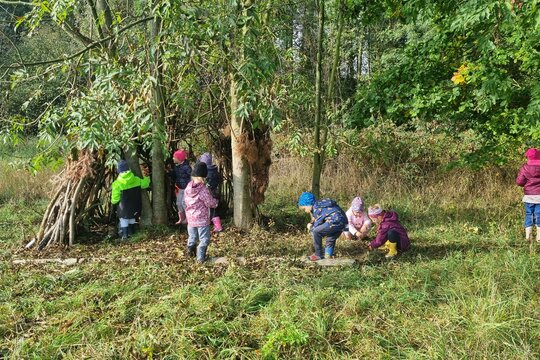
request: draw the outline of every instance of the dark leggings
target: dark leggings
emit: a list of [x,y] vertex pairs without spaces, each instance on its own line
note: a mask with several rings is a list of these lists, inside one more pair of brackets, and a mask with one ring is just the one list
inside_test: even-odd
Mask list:
[[390,229],[387,234],[387,239],[392,243],[397,243],[397,248],[401,250],[400,243],[400,237],[398,232],[392,229]]

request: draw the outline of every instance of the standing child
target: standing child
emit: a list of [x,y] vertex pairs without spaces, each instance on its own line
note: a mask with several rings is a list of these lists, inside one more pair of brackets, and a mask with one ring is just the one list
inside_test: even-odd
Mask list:
[[[314,261],[324,259],[324,257],[333,258],[335,245],[337,239],[341,234],[347,223],[347,217],[345,213],[337,204],[334,200],[328,199],[323,199],[316,201],[315,196],[309,192],[303,192],[299,198],[298,203],[298,207],[311,215],[311,221],[307,227],[312,232],[313,238],[314,254],[308,257],[309,260]],[[322,239],[326,237],[324,253],[322,247]]]
[[536,241],[540,243],[540,151],[535,148],[529,148],[525,154],[527,158],[527,163],[522,166],[516,179],[516,184],[524,188],[524,195],[522,201],[524,202],[525,210],[525,220],[524,224],[525,230],[525,237],[527,241],[531,241],[532,231],[533,225],[536,225]]
[[357,196],[353,200],[350,208],[346,212],[347,217],[348,221],[348,229],[343,232],[344,237],[349,240],[360,240],[366,237],[372,225],[372,223],[368,215],[364,211],[364,203],[362,198]]
[[194,167],[191,182],[189,182],[185,190],[184,197],[188,227],[188,242],[187,247],[189,256],[192,257],[196,255],[198,262],[205,262],[207,247],[209,246],[211,234],[210,229],[210,214],[209,209],[217,207],[218,201],[214,198],[205,184],[205,179],[207,175],[207,167],[205,163],[197,162]]
[[[219,187],[221,183],[221,177],[218,170],[217,166],[212,162],[212,157],[210,153],[206,152],[201,156],[199,160],[207,165],[208,174],[206,180],[206,185],[215,199],[219,201]],[[214,232],[222,232],[222,227],[221,220],[219,216],[217,216],[215,208],[210,208],[210,219],[214,226]]]
[[175,224],[187,224],[186,219],[184,199],[184,192],[187,186],[191,179],[192,169],[187,158],[187,152],[184,150],[177,150],[173,155],[173,161],[175,164],[174,168],[171,174],[175,182],[176,194],[176,202],[178,211],[179,221]]
[[410,246],[410,241],[406,230],[399,221],[397,212],[383,210],[379,204],[377,204],[368,209],[368,214],[371,219],[377,226],[377,234],[375,239],[369,244],[369,250],[381,247],[388,249],[388,252],[385,257],[388,258],[392,258],[398,254],[398,250],[403,251],[401,252],[408,250]]
[[117,205],[117,213],[120,223],[120,233],[122,241],[126,239],[135,232],[135,227],[136,217],[140,216],[142,207],[141,189],[149,188],[150,180],[146,173],[142,179],[134,175],[130,170],[127,161],[121,159],[117,165],[118,178],[112,183],[111,204]]

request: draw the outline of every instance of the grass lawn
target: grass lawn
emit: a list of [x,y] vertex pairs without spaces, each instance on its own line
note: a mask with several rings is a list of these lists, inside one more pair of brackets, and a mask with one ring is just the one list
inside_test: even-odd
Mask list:
[[[277,204],[288,217],[276,217],[276,229],[254,231],[248,235],[226,230],[209,249],[212,255],[247,256],[247,265],[199,266],[184,257],[185,230],[138,235],[132,242],[120,245],[108,243],[78,246],[68,251],[51,249],[39,254],[21,252],[20,220],[37,223],[36,211],[9,202],[2,206],[0,305],[0,351],[3,356],[14,358],[276,358],[441,358],[537,358],[540,354],[539,255],[510,232],[499,237],[496,227],[457,218],[441,224],[442,217],[426,218],[409,226],[414,245],[411,251],[392,261],[387,261],[377,251],[366,255],[365,245],[357,242],[338,241],[338,255],[360,258],[359,267],[335,269],[307,266],[293,259],[308,253],[310,240],[306,233],[294,230],[294,208]],[[55,264],[11,266],[10,258],[31,257],[93,257],[98,259],[70,267]],[[276,260],[277,255],[288,259]]]
[[[46,200],[14,198],[0,202],[0,358],[135,359],[148,358],[171,359],[360,359],[536,359],[540,357],[540,245],[531,247],[522,240],[519,190],[503,197],[500,192],[487,200],[466,192],[461,198],[433,198],[411,191],[392,197],[388,194],[368,194],[368,202],[379,200],[398,210],[414,244],[410,251],[389,262],[377,251],[367,253],[366,243],[338,240],[337,256],[358,258],[358,266],[345,268],[322,268],[305,264],[297,260],[311,251],[311,239],[303,229],[306,220],[294,205],[295,197],[276,192],[274,184],[263,210],[271,219],[268,229],[254,229],[249,235],[228,229],[216,238],[209,250],[212,256],[246,256],[247,264],[197,265],[184,254],[186,230],[156,229],[141,233],[127,243],[116,245],[110,242],[78,245],[68,250],[53,248],[40,253],[23,250],[23,237],[29,237],[39,222]],[[12,265],[12,258],[80,257],[90,259],[74,266],[54,264]]]

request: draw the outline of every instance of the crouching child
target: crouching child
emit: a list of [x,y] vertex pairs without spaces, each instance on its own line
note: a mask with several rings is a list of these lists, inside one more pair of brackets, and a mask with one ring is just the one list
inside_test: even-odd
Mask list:
[[364,210],[364,203],[362,198],[357,196],[352,201],[351,206],[346,212],[347,217],[348,221],[348,227],[343,233],[344,237],[349,240],[359,240],[364,239],[367,235],[372,225],[372,222],[369,217]]
[[[308,257],[309,260],[314,261],[320,260],[326,258],[333,258],[335,246],[337,238],[341,235],[348,222],[346,214],[338,205],[334,200],[328,199],[323,199],[316,201],[315,196],[309,192],[303,192],[300,197],[298,203],[299,208],[311,215],[311,221],[307,227],[311,231],[313,238],[314,254]],[[326,237],[324,252],[322,246],[322,239]]]
[[377,226],[377,233],[376,237],[369,245],[369,250],[376,248],[381,248],[381,250],[389,250],[385,257],[388,258],[392,258],[399,253],[397,251],[403,252],[409,249],[410,245],[410,241],[406,230],[399,221],[397,212],[383,210],[379,204],[377,204],[368,209],[368,214],[371,219]]
[[121,240],[124,240],[135,233],[135,228],[136,218],[140,216],[142,207],[142,203],[141,190],[149,188],[150,180],[146,173],[143,179],[133,174],[129,168],[127,161],[121,159],[117,165],[118,178],[112,183],[111,202],[113,206],[117,205],[117,214],[119,218],[120,226],[119,224]]
[[209,246],[211,237],[210,224],[210,213],[209,209],[216,208],[218,204],[218,200],[214,198],[205,184],[205,179],[207,175],[207,167],[205,163],[201,162],[197,162],[193,169],[192,176],[192,180],[188,183],[184,193],[185,208],[188,226],[188,241],[187,246],[188,256],[192,257],[196,256],[198,262],[204,262],[206,258],[207,247]]

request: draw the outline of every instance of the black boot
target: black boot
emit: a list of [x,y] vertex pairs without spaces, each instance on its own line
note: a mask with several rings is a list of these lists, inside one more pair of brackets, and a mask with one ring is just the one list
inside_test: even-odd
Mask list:
[[128,236],[131,236],[135,234],[136,232],[136,227],[135,229],[136,224],[129,224],[128,227]]
[[188,257],[195,257],[196,255],[196,247],[194,246],[189,247],[188,245],[187,249],[187,253]]

